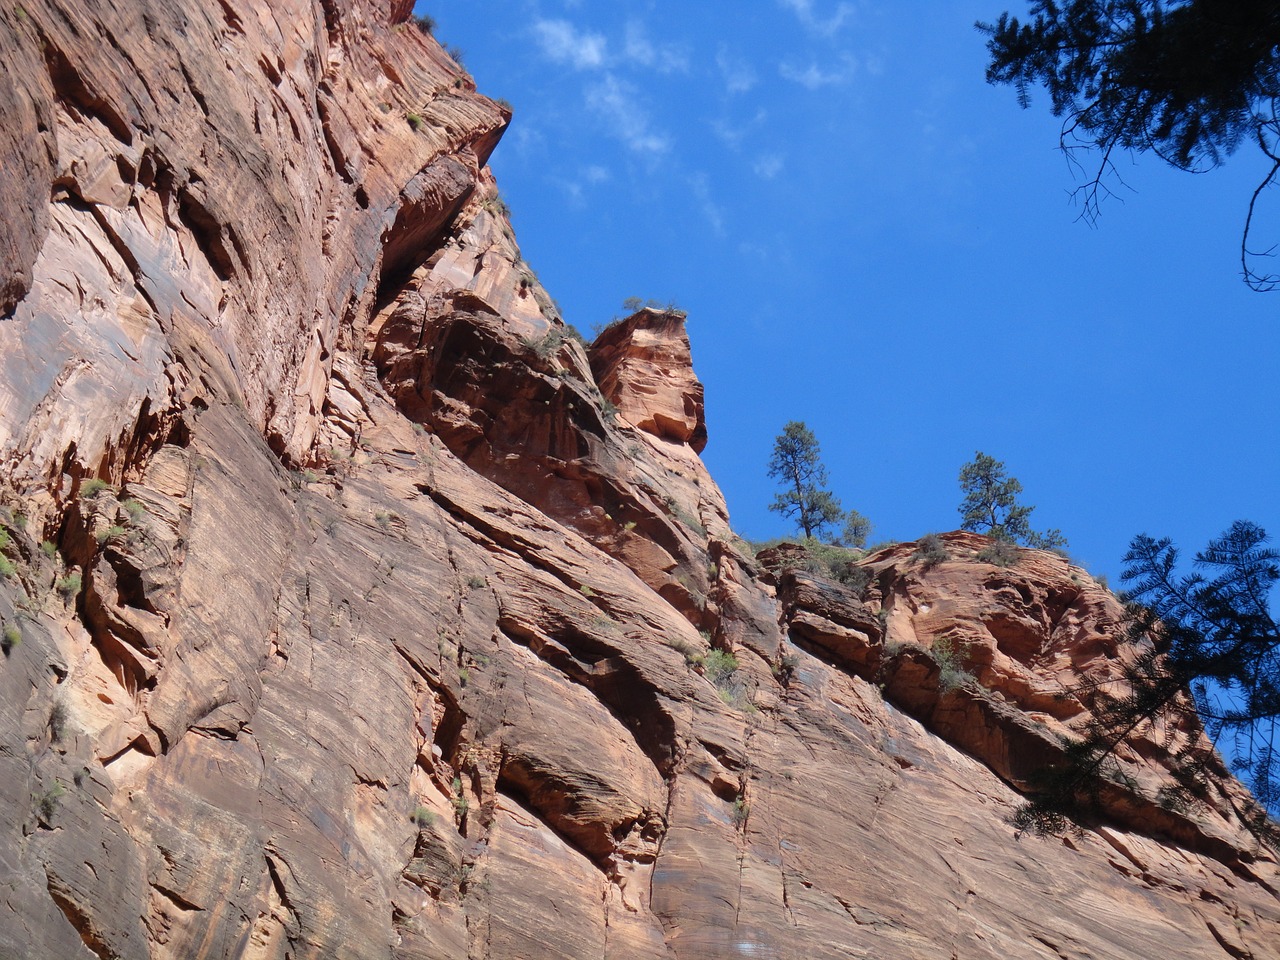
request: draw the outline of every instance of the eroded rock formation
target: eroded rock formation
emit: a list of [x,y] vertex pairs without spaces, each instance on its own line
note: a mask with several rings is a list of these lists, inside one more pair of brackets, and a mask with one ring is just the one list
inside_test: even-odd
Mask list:
[[[1204,806],[1175,814],[1153,802],[1164,774],[1158,730],[1130,742],[1131,786],[1108,796],[1108,816],[1078,837],[1020,839],[1008,821],[1028,781],[1090,709],[1063,689],[1116,671],[1116,602],[1076,567],[1030,551],[1007,569],[982,563],[974,537],[948,535],[949,561],[924,567],[908,544],[861,560],[861,587],[751,557],[729,530],[724,500],[698,458],[707,433],[681,314],[645,310],[610,327],[590,348],[575,339],[522,257],[485,162],[509,119],[396,3],[35,0],[0,10],[0,202],[0,477],[5,508],[0,573],[0,956],[129,958],[938,957],[1280,957],[1280,880],[1232,813],[1242,789],[1223,774]],[[970,674],[957,685],[939,684],[941,640]]]

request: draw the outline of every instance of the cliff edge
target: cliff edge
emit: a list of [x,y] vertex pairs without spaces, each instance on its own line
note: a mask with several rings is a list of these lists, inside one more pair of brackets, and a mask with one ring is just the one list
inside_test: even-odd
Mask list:
[[981,537],[946,534],[947,560],[923,564],[908,543],[831,571],[784,549],[757,558],[730,532],[724,500],[699,457],[708,431],[681,313],[643,309],[583,344],[523,259],[486,161],[511,119],[412,18],[409,0],[27,1],[1,9],[0,244],[0,957],[171,958],[918,958],[1280,958],[1280,873],[1235,817],[1244,790],[1222,770],[1198,806],[1174,811],[1159,804],[1166,737],[1201,738],[1199,729],[1138,731],[1120,755],[1127,776],[1104,787],[1099,822],[1065,838],[1021,838],[1009,821],[1028,788],[1090,714],[1071,687],[1118,677],[1120,605],[1084,572],[1056,555],[1024,550],[1010,568],[983,562]]

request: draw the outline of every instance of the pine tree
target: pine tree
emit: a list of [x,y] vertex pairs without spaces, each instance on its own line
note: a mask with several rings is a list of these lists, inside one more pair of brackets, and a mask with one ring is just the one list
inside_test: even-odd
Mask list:
[[872,530],[872,524],[868,518],[856,510],[850,510],[844,517],[844,523],[842,531],[837,540],[838,545],[852,549],[864,549]]
[[807,538],[818,537],[829,527],[838,523],[844,515],[839,501],[825,486],[828,481],[827,472],[820,460],[820,449],[816,437],[803,422],[793,421],[785,425],[782,433],[776,439],[767,475],[781,480],[784,489],[775,498],[769,509],[795,520]]
[[962,516],[961,529],[985,533],[995,538],[1036,548],[1049,549],[1065,547],[1068,542],[1057,528],[1041,533],[1031,530],[1028,517],[1035,508],[1019,504],[1017,499],[1024,489],[1016,478],[1007,476],[1004,464],[978,450],[973,460],[962,467],[958,478],[965,496],[958,510]]
[[[1178,551],[1169,540],[1140,535],[1132,540],[1121,578],[1133,587],[1127,595],[1127,640],[1134,655],[1126,668],[1120,694],[1083,687],[1072,692],[1090,705],[1093,717],[1081,740],[1067,748],[1067,762],[1044,779],[1037,794],[1018,813],[1019,824],[1041,831],[1057,830],[1086,809],[1100,782],[1115,765],[1114,752],[1129,735],[1146,724],[1196,713],[1213,742],[1230,746],[1231,768],[1249,782],[1259,805],[1236,812],[1259,838],[1280,849],[1280,827],[1266,813],[1280,809],[1280,628],[1270,610],[1270,596],[1280,579],[1280,552],[1270,547],[1264,529],[1241,520],[1194,557],[1195,573],[1178,573]],[[1218,756],[1193,738],[1175,750],[1170,759],[1175,782],[1160,798],[1170,803],[1191,804],[1205,794],[1207,774],[1220,772]]]
[[1074,160],[1077,150],[1098,150],[1098,163],[1082,191],[1085,218],[1093,218],[1108,190],[1104,181],[1115,173],[1111,155],[1118,149],[1152,153],[1179,170],[1198,171],[1218,166],[1243,143],[1254,143],[1269,160],[1269,170],[1253,194],[1245,220],[1241,252],[1246,281],[1256,289],[1274,289],[1280,277],[1255,273],[1247,243],[1257,197],[1280,176],[1280,5],[1271,0],[1033,0],[1026,22],[1004,12],[995,24],[977,24],[989,38],[988,82],[1015,85],[1020,104],[1029,107],[1033,85],[1047,89],[1054,115],[1064,118],[1059,146]]

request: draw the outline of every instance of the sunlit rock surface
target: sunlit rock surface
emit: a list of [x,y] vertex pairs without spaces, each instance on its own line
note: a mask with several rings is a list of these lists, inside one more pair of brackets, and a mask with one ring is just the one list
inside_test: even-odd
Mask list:
[[[1021,839],[1008,821],[1031,777],[1088,715],[1089,703],[1059,695],[1078,681],[1117,675],[1117,603],[1065,559],[1027,551],[1008,569],[980,562],[981,538],[947,535],[948,560],[925,569],[905,544],[864,559],[865,588],[752,557],[730,531],[723,499],[699,458],[707,431],[681,314],[645,309],[580,344],[521,255],[486,163],[509,119],[409,16],[410,3],[32,0],[0,10],[0,204],[0,463],[9,574],[0,579],[0,956],[74,958],[938,958],[1280,957],[1277,865],[1240,830],[1231,806],[1245,795],[1224,774],[1204,807],[1175,813],[1158,806],[1164,731],[1142,731],[1125,750],[1133,786],[1107,795],[1108,818],[1077,837]],[[944,639],[971,677],[946,690],[933,652]],[[711,647],[734,653],[737,670],[716,672]]]

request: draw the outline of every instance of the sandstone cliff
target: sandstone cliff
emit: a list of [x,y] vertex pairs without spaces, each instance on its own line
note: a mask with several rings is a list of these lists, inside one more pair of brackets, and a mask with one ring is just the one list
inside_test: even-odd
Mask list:
[[27,0],[0,10],[0,210],[0,550],[0,957],[173,958],[750,957],[1003,958],[1280,957],[1280,875],[1234,817],[1244,792],[1224,774],[1196,809],[1159,806],[1164,736],[1199,737],[1197,729],[1140,732],[1122,757],[1130,776],[1104,788],[1105,817],[1079,836],[1020,839],[1008,820],[1028,782],[1088,715],[1089,703],[1059,694],[1080,679],[1116,676],[1118,604],[1083,572],[1054,555],[1026,552],[1008,569],[981,562],[979,538],[947,535],[949,560],[925,565],[907,544],[867,557],[840,582],[778,552],[756,560],[730,532],[724,502],[699,457],[707,432],[681,314],[645,309],[582,345],[523,260],[486,164],[509,119],[396,1]]

